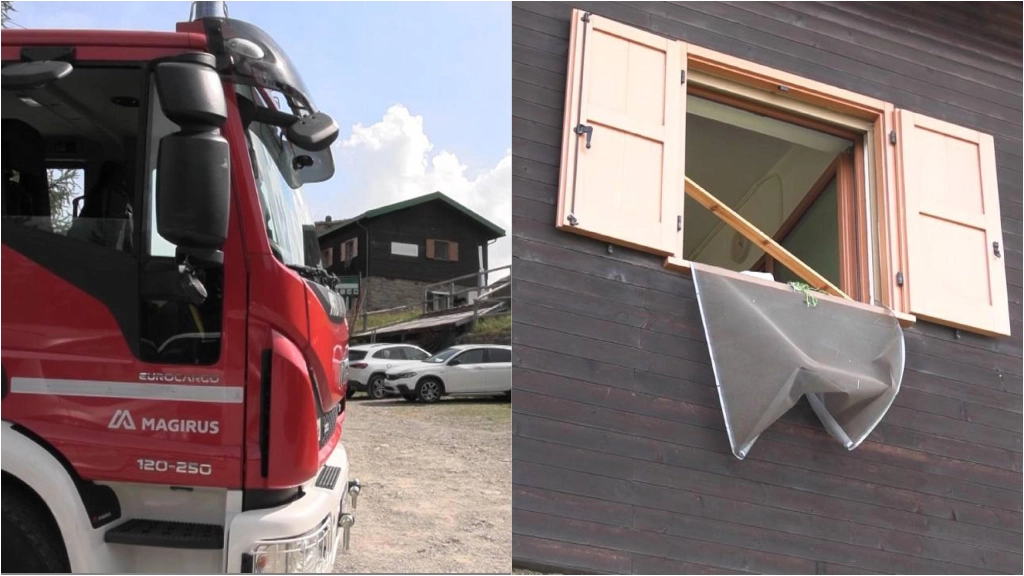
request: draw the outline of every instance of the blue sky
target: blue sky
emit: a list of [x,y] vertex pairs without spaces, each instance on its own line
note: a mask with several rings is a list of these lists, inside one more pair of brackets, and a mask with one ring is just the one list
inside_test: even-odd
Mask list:
[[[314,218],[351,216],[369,208],[440,189],[509,230],[511,223],[511,6],[505,2],[411,2],[236,2],[228,2],[229,15],[255,24],[270,33],[297,65],[319,108],[331,114],[342,128],[335,152],[338,173],[330,182],[305,188]],[[172,31],[176,22],[188,18],[191,2],[15,2],[14,23],[27,28],[100,28]],[[507,240],[492,248],[492,264],[511,260]]]

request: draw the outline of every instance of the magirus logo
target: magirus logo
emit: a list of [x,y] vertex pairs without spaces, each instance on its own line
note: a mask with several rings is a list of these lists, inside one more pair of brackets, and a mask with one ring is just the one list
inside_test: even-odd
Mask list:
[[[204,434],[219,434],[219,421],[208,420],[175,419],[153,418],[142,417],[141,422],[141,431],[157,431]],[[108,429],[115,430],[136,430],[137,426],[134,419],[128,410],[116,410],[108,425]]]
[[127,410],[116,410],[108,425],[108,429],[115,429],[136,430],[136,425],[129,411]]

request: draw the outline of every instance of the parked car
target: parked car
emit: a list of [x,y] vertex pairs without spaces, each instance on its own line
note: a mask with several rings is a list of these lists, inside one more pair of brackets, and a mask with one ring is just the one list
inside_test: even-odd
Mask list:
[[348,359],[348,397],[352,397],[356,391],[365,392],[372,398],[379,399],[386,397],[384,384],[386,371],[390,368],[400,366],[427,359],[431,355],[419,347],[406,344],[370,344],[350,347]]
[[448,348],[421,362],[405,364],[391,368],[386,373],[385,391],[390,394],[398,394],[411,401],[435,402],[445,395],[500,395],[511,396],[511,347],[498,345],[460,345]]

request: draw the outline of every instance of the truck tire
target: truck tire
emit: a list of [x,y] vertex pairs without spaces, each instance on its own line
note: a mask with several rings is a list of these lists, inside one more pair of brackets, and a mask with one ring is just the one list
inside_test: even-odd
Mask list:
[[70,566],[58,529],[49,511],[36,495],[18,484],[5,474],[2,493],[2,546],[17,553],[10,553],[3,558],[0,570],[5,573],[70,572]]
[[435,378],[423,378],[417,385],[415,390],[416,396],[421,402],[428,403],[437,402],[444,393],[444,387],[441,381]]

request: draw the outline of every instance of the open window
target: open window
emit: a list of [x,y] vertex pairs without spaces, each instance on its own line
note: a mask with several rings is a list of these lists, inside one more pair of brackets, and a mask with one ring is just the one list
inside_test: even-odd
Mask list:
[[358,255],[358,238],[351,238],[342,243],[341,248],[341,260],[347,264]]
[[691,262],[706,264],[706,269],[758,273],[781,283],[800,283],[845,300],[863,303],[912,324],[916,314],[931,321],[990,335],[1010,334],[992,137],[897,108],[887,103],[575,10],[570,35],[557,228],[664,256],[669,269],[689,271]]
[[[855,156],[860,158],[863,140],[856,134],[799,119],[779,111],[769,115],[762,108],[695,87],[688,92],[686,127],[688,176],[713,193],[715,197],[851,297],[867,302],[870,294],[860,288],[865,272],[859,264],[865,230],[859,229],[856,214],[861,205],[856,194]],[[688,195],[685,201],[683,229],[683,254],[685,259],[735,271],[758,271],[781,282],[804,282],[798,274]]]
[[447,261],[458,261],[458,243],[446,240],[428,239],[426,242],[426,258]]

